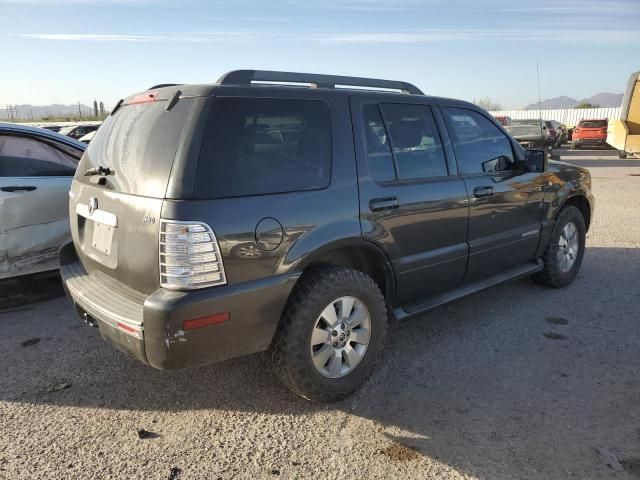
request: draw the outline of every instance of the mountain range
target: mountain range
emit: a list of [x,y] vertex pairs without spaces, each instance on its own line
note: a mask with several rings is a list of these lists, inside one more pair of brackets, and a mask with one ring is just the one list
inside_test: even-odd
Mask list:
[[[540,102],[540,109],[550,109],[573,108],[580,103],[587,102],[604,108],[613,107],[620,107],[623,98],[623,94],[618,94],[602,92],[585,99],[579,100],[566,96],[562,96],[545,100]],[[535,110],[539,108],[537,102],[524,107],[524,110]]]

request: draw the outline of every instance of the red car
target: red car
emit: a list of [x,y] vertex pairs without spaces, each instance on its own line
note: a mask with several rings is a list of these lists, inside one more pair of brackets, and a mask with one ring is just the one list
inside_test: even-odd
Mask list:
[[608,119],[593,119],[591,120],[581,120],[573,131],[572,138],[572,149],[578,149],[584,146],[606,146]]
[[512,120],[511,117],[505,116],[495,116],[494,118],[504,127],[509,126],[512,124]]

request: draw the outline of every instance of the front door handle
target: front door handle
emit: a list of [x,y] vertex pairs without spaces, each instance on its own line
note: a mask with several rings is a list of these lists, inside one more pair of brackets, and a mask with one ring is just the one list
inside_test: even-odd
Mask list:
[[3,187],[0,187],[0,190],[7,192],[28,191],[32,191],[36,190],[37,186],[7,186]]
[[493,196],[495,193],[494,188],[489,186],[485,186],[483,187],[475,187],[473,193],[474,193],[474,197],[478,198],[485,197]]
[[387,197],[379,198],[372,199],[369,203],[369,207],[372,212],[382,211],[383,210],[394,209],[399,207],[399,202],[396,196],[391,197]]

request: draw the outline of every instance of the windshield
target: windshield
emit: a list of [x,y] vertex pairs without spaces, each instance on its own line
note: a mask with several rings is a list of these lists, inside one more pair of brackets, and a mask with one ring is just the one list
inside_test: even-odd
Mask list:
[[67,127],[63,127],[57,132],[63,135],[67,135],[73,131],[76,127],[77,126],[69,126]]
[[524,119],[522,120],[513,120],[513,125],[519,125],[536,126],[540,126],[540,121],[538,120],[532,119],[534,120],[528,119]]

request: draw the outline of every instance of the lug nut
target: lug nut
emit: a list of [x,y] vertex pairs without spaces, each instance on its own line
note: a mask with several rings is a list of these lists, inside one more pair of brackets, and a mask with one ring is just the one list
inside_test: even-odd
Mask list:
[[337,347],[338,345],[337,341],[336,343],[335,341],[333,344],[334,347]]
[[345,329],[345,325],[343,324],[342,323],[340,327],[343,331]]
[[337,336],[338,332],[335,330],[334,329],[331,333],[332,336]]
[[349,330],[346,332],[347,336],[351,335],[350,334],[350,331]]

